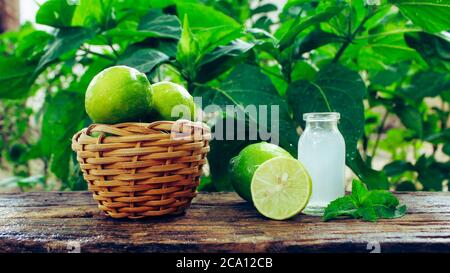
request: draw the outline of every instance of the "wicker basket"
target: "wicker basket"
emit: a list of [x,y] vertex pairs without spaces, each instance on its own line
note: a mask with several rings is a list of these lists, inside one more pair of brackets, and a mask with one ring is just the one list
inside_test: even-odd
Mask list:
[[167,121],[149,123],[125,123],[113,125],[93,124],[74,135],[72,141],[72,149],[77,152],[77,159],[89,188],[100,209],[113,218],[138,218],[182,213],[187,209],[195,196],[200,177],[202,173],[202,167],[206,162],[206,155],[209,150],[210,130],[205,125],[188,121],[171,122]]

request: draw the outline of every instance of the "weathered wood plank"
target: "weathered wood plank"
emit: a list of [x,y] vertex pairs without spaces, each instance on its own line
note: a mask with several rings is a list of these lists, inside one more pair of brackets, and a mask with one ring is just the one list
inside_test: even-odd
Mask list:
[[40,193],[5,194],[0,196],[0,252],[65,252],[73,246],[80,246],[81,252],[263,252],[341,252],[345,251],[368,252],[368,243],[381,245],[381,252],[450,252],[450,193],[397,193],[402,202],[408,205],[408,214],[402,218],[369,223],[356,220],[343,220],[324,223],[320,218],[302,215],[287,221],[271,221],[261,216],[248,204],[240,199],[233,193],[200,194],[185,215],[143,220],[116,220],[105,217],[98,210],[89,193],[83,192],[67,192],[61,193],[48,192]]

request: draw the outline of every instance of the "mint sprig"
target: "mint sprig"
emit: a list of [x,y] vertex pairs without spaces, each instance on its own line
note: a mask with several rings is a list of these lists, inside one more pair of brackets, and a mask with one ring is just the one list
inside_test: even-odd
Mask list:
[[406,214],[406,205],[400,205],[398,200],[391,192],[384,190],[373,190],[369,191],[366,187],[365,184],[358,180],[353,180],[352,185],[352,191],[351,195],[344,196],[333,201],[328,205],[324,212],[323,220],[326,221],[346,217],[357,218],[355,219],[361,218],[366,221],[376,222],[378,219],[382,218],[389,219],[401,217]]

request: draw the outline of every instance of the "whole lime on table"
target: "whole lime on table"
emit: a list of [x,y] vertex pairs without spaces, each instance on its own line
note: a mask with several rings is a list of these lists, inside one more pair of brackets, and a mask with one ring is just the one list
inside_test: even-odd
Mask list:
[[152,105],[152,91],[151,86],[145,74],[140,72],[136,69],[125,66],[115,66],[106,69],[95,76],[90,83],[86,91],[85,104],[86,111],[91,119],[97,123],[103,123],[112,124],[122,122],[145,121],[145,118],[150,114]]
[[287,151],[276,145],[265,142],[261,142],[246,146],[238,155],[230,160],[230,168],[231,180],[233,187],[238,194],[244,199],[251,202],[252,201],[251,188],[251,183],[254,173],[259,166],[266,161],[275,157],[282,157],[293,158]]
[[152,116],[154,119],[171,120],[176,120],[182,118],[184,119],[195,120],[196,113],[195,112],[195,104],[193,98],[186,89],[182,86],[178,84],[170,82],[160,82],[152,85],[153,95],[153,107]]

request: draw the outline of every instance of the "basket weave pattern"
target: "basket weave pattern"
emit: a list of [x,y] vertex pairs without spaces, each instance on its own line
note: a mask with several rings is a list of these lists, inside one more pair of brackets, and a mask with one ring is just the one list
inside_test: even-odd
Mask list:
[[202,173],[202,167],[206,162],[206,155],[209,150],[210,130],[203,125],[188,121],[176,122],[161,121],[150,123],[125,123],[113,125],[94,124],[73,135],[72,148],[77,154],[77,159],[89,188],[100,209],[113,218],[138,218],[182,213],[188,207],[195,196],[200,177]]

